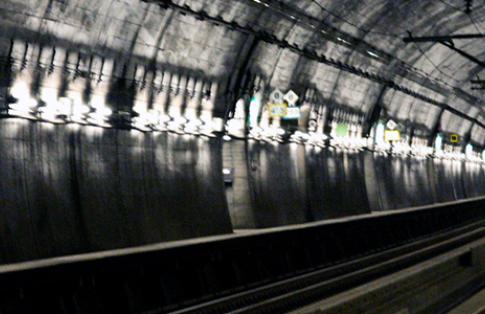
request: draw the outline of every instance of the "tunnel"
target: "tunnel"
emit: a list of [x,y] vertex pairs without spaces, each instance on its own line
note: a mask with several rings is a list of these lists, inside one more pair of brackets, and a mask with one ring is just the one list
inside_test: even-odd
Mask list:
[[140,313],[482,313],[485,304],[485,1],[473,0],[1,0],[0,13],[0,313]]

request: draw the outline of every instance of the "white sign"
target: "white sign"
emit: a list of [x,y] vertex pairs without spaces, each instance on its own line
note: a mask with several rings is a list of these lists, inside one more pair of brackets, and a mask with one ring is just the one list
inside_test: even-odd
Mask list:
[[298,101],[299,97],[294,91],[290,90],[284,97],[284,101],[285,99],[291,107],[292,106]]
[[289,107],[288,106],[287,111],[286,115],[282,118],[286,120],[292,120],[301,118],[300,117],[300,108],[298,107]]
[[283,102],[283,92],[278,89],[276,89],[270,94],[270,98],[271,102],[276,103],[274,104],[279,104]]
[[387,129],[392,130],[393,130],[397,127],[397,123],[392,120],[389,120],[386,125]]
[[384,135],[385,139],[385,141],[389,142],[394,141],[400,141],[401,137],[400,132],[397,130],[386,130]]

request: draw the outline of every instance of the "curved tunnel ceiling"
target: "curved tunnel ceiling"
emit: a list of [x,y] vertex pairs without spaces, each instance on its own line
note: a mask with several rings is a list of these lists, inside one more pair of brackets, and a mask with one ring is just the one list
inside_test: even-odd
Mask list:
[[[241,76],[247,71],[259,76],[266,87],[285,89],[301,86],[312,87],[320,93],[326,104],[343,107],[368,117],[378,102],[392,118],[431,130],[438,124],[443,131],[454,132],[464,135],[471,132],[471,140],[480,145],[485,144],[485,117],[483,91],[470,90],[470,80],[480,74],[481,67],[438,43],[404,43],[402,39],[410,32],[415,36],[446,35],[468,33],[481,33],[485,26],[485,3],[475,1],[471,14],[464,14],[464,2],[460,0],[419,1],[347,0],[338,1],[322,0],[231,0],[108,0],[4,0],[0,5],[1,28],[5,38],[17,38],[90,54],[116,58],[125,64],[158,64],[189,75],[202,76],[218,84],[218,95],[214,110],[216,116],[222,116],[238,95]],[[484,39],[454,41],[456,46],[485,61]],[[5,51],[8,47],[5,40],[0,47]]]

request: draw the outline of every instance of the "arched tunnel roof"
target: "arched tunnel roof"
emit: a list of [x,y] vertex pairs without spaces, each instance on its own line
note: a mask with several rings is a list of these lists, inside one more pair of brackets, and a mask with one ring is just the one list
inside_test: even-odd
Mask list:
[[357,309],[379,312],[434,312],[451,309],[481,285],[485,269],[485,77],[485,0],[0,0],[0,279],[5,291],[0,297],[0,313],[166,313],[287,312],[312,303],[313,312],[327,312],[317,301],[325,298],[334,313]]
[[[381,103],[387,115],[401,122],[424,127],[429,131],[439,124],[442,131],[455,132],[464,135],[471,132],[471,140],[480,145],[485,143],[485,123],[483,91],[470,90],[470,81],[480,74],[482,67],[438,42],[405,43],[402,39],[408,36],[444,36],[456,34],[483,33],[485,18],[485,3],[478,1],[473,2],[471,13],[465,14],[465,3],[461,0],[411,1],[353,0],[332,1],[328,0],[167,0],[109,0],[105,1],[87,0],[4,0],[0,5],[3,38],[17,38],[78,51],[84,54],[116,58],[129,67],[138,64],[153,64],[198,76],[202,76],[219,83],[219,96],[215,106],[216,115],[222,116],[237,93],[237,78],[245,67],[259,75],[267,86],[283,89],[305,85],[316,89],[326,103],[344,107],[368,116],[377,102]],[[454,47],[461,49],[481,60],[485,60],[484,38],[453,41]],[[0,48],[9,49],[5,41]]]

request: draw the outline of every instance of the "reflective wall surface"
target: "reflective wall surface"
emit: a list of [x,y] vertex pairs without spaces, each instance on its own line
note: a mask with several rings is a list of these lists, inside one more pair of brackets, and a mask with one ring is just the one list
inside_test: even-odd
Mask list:
[[[224,143],[224,151],[234,152],[234,146],[246,146],[246,160],[241,161],[239,155],[235,163],[229,155],[224,158],[225,166],[234,170],[234,184],[230,189],[229,207],[234,228],[246,229],[271,227],[315,221],[331,218],[444,202],[479,196],[485,194],[485,167],[483,163],[425,158],[389,156],[368,151],[352,152],[339,151],[335,149],[321,149],[295,144],[284,145],[249,141],[246,145],[236,141]],[[245,181],[240,179],[238,172],[248,173]],[[241,199],[248,199],[251,201],[237,202]],[[245,198],[243,194],[249,193]]]
[[44,257],[133,246],[164,241],[232,232],[224,194],[221,167],[220,140],[181,136],[168,133],[146,134],[136,131],[127,131],[71,125],[63,126],[16,119],[0,120],[0,167],[1,171],[0,190],[0,261],[26,260]]
[[[347,151],[304,145],[235,140],[223,143],[221,139],[162,132],[143,133],[139,131],[110,129],[74,124],[60,125],[15,118],[7,118],[0,121],[0,263],[127,247],[167,241],[230,233],[235,229],[254,229],[304,223],[371,212],[461,199],[485,194],[485,168],[483,163],[380,155],[367,151]],[[229,168],[231,175],[228,181],[225,173]]]

